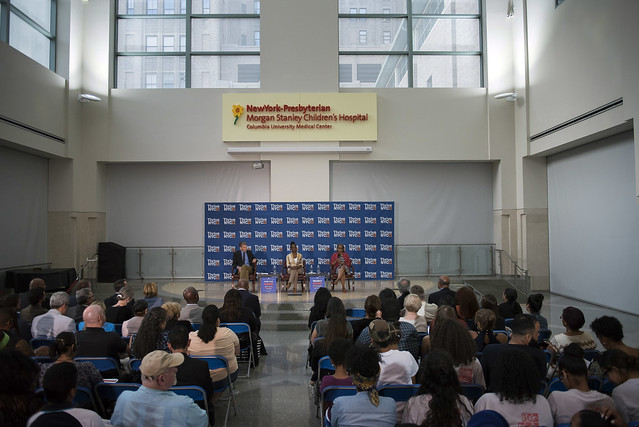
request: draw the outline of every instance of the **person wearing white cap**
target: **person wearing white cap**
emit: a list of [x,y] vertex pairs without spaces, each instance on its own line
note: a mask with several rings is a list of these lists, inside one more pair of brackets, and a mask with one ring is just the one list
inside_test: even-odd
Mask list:
[[142,386],[136,391],[125,391],[118,397],[113,414],[110,421],[113,426],[145,426],[154,427],[179,425],[204,427],[208,425],[208,418],[206,412],[197,405],[191,398],[173,393],[169,389],[176,384],[177,367],[183,363],[185,357],[180,353],[171,354],[161,350],[157,350],[148,354],[143,358],[140,368],[142,380]]

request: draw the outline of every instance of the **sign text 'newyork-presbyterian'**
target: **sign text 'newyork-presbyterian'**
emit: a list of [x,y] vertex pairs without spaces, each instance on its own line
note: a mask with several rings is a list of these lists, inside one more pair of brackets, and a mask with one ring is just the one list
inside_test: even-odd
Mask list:
[[312,105],[264,104],[266,105],[246,105],[246,120],[248,129],[329,129],[333,127],[333,122],[343,121],[354,123],[361,121],[367,121],[369,117],[368,113],[344,114],[339,114],[332,112],[331,106],[322,104]]

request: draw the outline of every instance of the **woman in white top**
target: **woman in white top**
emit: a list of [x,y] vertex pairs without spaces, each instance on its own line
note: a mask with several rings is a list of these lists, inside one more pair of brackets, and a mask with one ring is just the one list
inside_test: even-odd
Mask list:
[[553,391],[548,398],[548,402],[556,424],[569,423],[574,414],[584,409],[591,407],[605,408],[615,409],[615,405],[612,399],[608,396],[602,393],[589,389],[588,382],[588,370],[584,358],[584,351],[577,343],[572,343],[564,348],[564,354],[559,360],[558,367],[561,379],[568,391]]
[[466,426],[474,411],[471,403],[463,394],[455,371],[449,357],[444,351],[434,350],[422,359],[419,382],[420,386],[416,396],[410,399],[402,416],[402,423],[413,423],[419,425],[435,425],[445,427],[449,427],[462,425]]
[[498,356],[495,363],[496,369],[491,371],[490,385],[494,392],[485,394],[479,398],[475,405],[475,412],[486,410],[493,410],[501,414],[511,426],[553,426],[554,422],[548,401],[542,396],[537,394],[540,387],[535,363],[530,355],[522,351],[507,349]]
[[606,370],[604,376],[608,376],[609,380],[617,385],[612,392],[612,397],[617,409],[626,422],[639,422],[639,359],[636,358],[618,349],[611,349],[604,353],[600,363],[602,368]]
[[289,277],[286,287],[287,291],[293,284],[293,292],[297,294],[297,286],[298,278],[299,274],[303,272],[304,267],[303,258],[301,254],[297,252],[297,247],[295,242],[290,242],[290,248],[291,252],[286,256],[286,265]]
[[557,334],[551,337],[549,349],[553,350],[556,354],[561,354],[566,346],[574,342],[580,345],[584,350],[593,349],[597,347],[596,343],[591,335],[587,332],[581,330],[585,322],[583,312],[577,308],[569,306],[564,309],[561,316],[562,324],[566,329],[564,333]]

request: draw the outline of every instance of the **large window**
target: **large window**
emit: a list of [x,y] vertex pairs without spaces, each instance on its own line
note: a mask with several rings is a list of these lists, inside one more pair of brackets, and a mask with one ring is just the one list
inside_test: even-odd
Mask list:
[[[385,87],[483,87],[482,58],[482,29],[481,0],[339,0],[339,40],[340,88]],[[348,77],[341,73],[351,73]]]
[[0,0],[0,40],[8,44],[42,65],[55,71],[56,12],[57,0]]
[[257,88],[260,84],[260,1],[240,3],[234,0],[117,0],[116,23],[117,42],[115,63],[116,71],[115,86],[119,88]]

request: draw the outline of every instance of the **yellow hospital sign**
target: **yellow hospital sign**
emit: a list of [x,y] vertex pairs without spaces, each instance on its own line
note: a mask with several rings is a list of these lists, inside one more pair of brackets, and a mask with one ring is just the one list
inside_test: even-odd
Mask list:
[[376,93],[287,93],[261,94],[229,93],[223,95],[223,141],[377,141],[377,112]]

